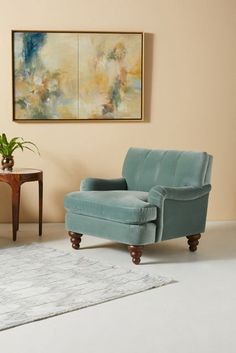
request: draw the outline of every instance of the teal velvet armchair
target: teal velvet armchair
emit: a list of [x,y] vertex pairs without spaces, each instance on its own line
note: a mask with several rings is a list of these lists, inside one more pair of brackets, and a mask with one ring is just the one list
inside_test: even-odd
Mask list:
[[189,251],[196,251],[201,234],[205,229],[209,193],[211,189],[210,180],[212,161],[212,156],[204,152],[200,152],[165,150],[154,150],[139,148],[130,148],[124,161],[121,178],[107,180],[94,178],[88,178],[82,181],[80,191],[71,192],[65,196],[66,217],[65,222],[74,249],[79,249],[82,235],[87,234],[108,239],[127,244],[133,263],[139,264],[144,245],[184,236],[188,237]]

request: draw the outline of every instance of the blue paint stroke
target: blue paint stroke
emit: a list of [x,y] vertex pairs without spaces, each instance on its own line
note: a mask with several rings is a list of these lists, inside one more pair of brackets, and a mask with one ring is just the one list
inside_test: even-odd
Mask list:
[[140,90],[141,90],[141,80],[138,78],[130,78],[130,85],[133,89]]
[[34,57],[37,57],[39,49],[43,46],[46,40],[47,35],[46,33],[38,32],[27,32],[29,33],[24,33],[23,38],[23,50],[22,55],[26,66],[30,65]]
[[122,85],[120,80],[117,76],[115,80],[113,86],[111,90],[111,101],[116,108],[118,108],[118,107],[121,102],[121,98],[120,91]]

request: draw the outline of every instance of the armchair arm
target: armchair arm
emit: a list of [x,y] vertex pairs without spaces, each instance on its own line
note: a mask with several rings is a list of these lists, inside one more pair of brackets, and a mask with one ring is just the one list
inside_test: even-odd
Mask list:
[[164,240],[186,235],[199,234],[205,230],[205,226],[207,210],[208,196],[212,186],[208,184],[201,187],[174,187],[156,186],[151,189],[148,196],[149,203],[156,205],[158,208],[158,217],[157,224],[156,241]]
[[164,200],[167,199],[178,201],[188,201],[197,199],[209,193],[211,189],[211,184],[206,184],[208,185],[204,185],[201,187],[170,187],[160,186],[158,185],[154,187],[149,191],[148,200],[151,204],[154,204],[159,207],[162,207]]
[[100,191],[119,190],[127,190],[127,184],[125,178],[109,179],[91,178],[87,178],[81,181],[80,190],[83,191]]

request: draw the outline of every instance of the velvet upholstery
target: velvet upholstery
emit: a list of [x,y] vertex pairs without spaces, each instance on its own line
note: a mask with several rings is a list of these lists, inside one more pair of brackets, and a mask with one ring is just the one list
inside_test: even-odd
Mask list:
[[94,178],[88,178],[82,181],[80,191],[71,192],[65,196],[66,220],[66,229],[76,233],[93,235],[132,245],[148,244],[177,237],[194,235],[204,232],[207,212],[208,198],[211,187],[210,182],[212,162],[212,156],[204,152],[161,150],[154,150],[139,148],[130,148],[125,158],[122,171],[122,177],[110,180]]
[[84,234],[89,234],[126,244],[150,244],[155,242],[156,232],[156,225],[152,222],[145,223],[140,225],[121,223],[99,218],[91,217],[70,212],[68,212],[66,218],[66,229],[74,232],[78,232]]
[[67,195],[65,202],[65,207],[70,209],[71,212],[113,221],[130,224],[142,224],[156,220],[157,213],[157,209],[153,203],[152,205],[148,203],[148,193],[139,191],[89,191],[73,192]]
[[211,156],[204,152],[172,151],[152,150],[137,148],[130,148],[124,162],[122,174],[126,180],[128,190],[136,190],[149,191],[153,186],[160,185],[176,187],[174,186],[201,186],[207,183],[207,177],[209,178],[207,172],[209,172],[211,161]]
[[127,190],[127,184],[125,178],[109,179],[111,180],[106,179],[92,178],[85,178],[87,179],[81,181],[80,190],[83,191],[100,191],[119,190]]

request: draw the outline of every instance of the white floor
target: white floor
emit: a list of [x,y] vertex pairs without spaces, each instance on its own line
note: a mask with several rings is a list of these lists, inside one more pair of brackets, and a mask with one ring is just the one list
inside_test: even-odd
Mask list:
[[[137,266],[138,270],[171,277],[178,282],[163,287],[59,316],[0,332],[0,353],[7,353],[96,353],[179,353],[236,353],[236,222],[213,222],[207,224],[207,232],[203,235],[196,253],[189,253],[185,238],[164,242],[150,246],[146,246],[141,265]],[[41,241],[48,246],[72,251],[63,224],[44,224],[44,237],[40,240],[37,236],[37,224],[23,224],[19,232],[17,242],[13,244],[11,240],[11,226],[0,224],[0,248],[20,245],[37,241]],[[133,267],[125,246],[93,237],[84,236],[82,240],[82,248],[77,253],[119,265]]]

